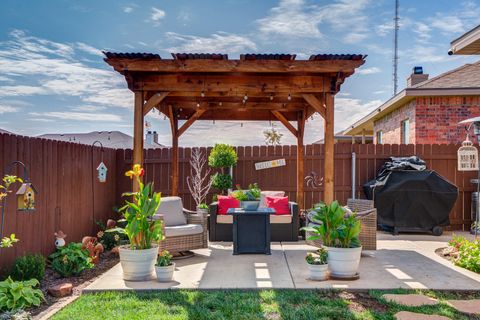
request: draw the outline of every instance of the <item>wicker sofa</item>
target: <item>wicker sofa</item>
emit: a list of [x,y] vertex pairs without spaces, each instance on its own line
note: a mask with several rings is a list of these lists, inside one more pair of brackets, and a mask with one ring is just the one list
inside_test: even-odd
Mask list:
[[186,251],[208,247],[207,228],[207,215],[203,215],[183,208],[181,197],[162,197],[160,206],[154,219],[158,219],[163,220],[163,231],[165,236],[164,240],[160,242],[160,251],[167,250],[174,254]]
[[[293,202],[289,202],[290,210],[290,215],[270,215],[271,231],[271,241],[298,241],[299,225],[299,212],[297,203]],[[216,201],[210,205],[209,230],[209,241],[233,241],[232,227],[233,219],[232,215],[218,215],[218,203]]]
[[[360,241],[364,250],[377,250],[377,241],[376,237],[377,225],[377,211],[374,207],[374,202],[370,200],[360,199],[347,199],[347,207],[353,212],[357,215],[361,223],[361,232],[359,236]],[[322,243],[321,239],[315,240],[307,240],[311,236],[311,232],[306,232],[307,243],[314,246],[320,247]],[[307,213],[306,220],[306,225],[310,225],[312,223],[309,219]]]

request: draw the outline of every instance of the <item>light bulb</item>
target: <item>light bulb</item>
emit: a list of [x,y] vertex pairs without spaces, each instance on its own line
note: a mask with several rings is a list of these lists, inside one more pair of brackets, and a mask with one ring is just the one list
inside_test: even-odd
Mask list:
[[220,106],[222,106],[223,103],[221,101],[217,104]]
[[201,93],[201,97],[205,97],[205,92],[203,90]]
[[291,94],[288,94],[288,98],[287,96],[288,101],[291,101]]
[[274,98],[275,97],[271,94],[269,98],[271,99],[269,100],[273,100]]
[[198,107],[196,108],[200,107],[200,103],[197,102],[196,106]]
[[248,96],[246,93],[243,99],[246,100],[244,101],[248,100]]

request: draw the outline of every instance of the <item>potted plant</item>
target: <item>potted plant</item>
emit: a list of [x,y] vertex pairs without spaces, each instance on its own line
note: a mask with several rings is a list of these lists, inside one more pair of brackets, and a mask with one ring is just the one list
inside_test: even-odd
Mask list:
[[360,260],[362,248],[358,237],[361,230],[361,223],[355,216],[355,214],[347,215],[345,210],[336,200],[329,205],[322,203],[316,204],[313,209],[315,219],[322,223],[316,226],[302,228],[306,231],[314,233],[308,240],[316,240],[321,238],[323,244],[328,251],[328,263],[330,272],[332,276],[342,278],[350,278],[356,276]]
[[172,280],[175,267],[175,263],[171,262],[172,256],[167,250],[164,250],[158,255],[157,262],[155,265],[155,269],[157,277],[157,281],[162,282],[169,282]]
[[208,215],[209,209],[208,205],[204,203],[202,203],[197,206],[197,213],[200,214],[205,215],[203,216]]
[[305,259],[308,265],[309,273],[309,279],[314,280],[320,281],[327,280],[328,276],[328,252],[325,248],[321,247],[314,253],[308,253]]
[[138,192],[125,193],[123,196],[133,197],[133,202],[126,201],[126,205],[119,210],[124,216],[125,225],[124,229],[119,227],[106,230],[106,232],[115,232],[126,233],[130,243],[119,247],[119,252],[120,260],[123,271],[123,280],[140,281],[149,280],[153,275],[154,271],[154,267],[158,252],[158,242],[163,239],[162,226],[161,220],[154,220],[153,218],[159,207],[161,198],[160,193],[153,192],[153,184],[149,183],[145,185],[142,183],[141,178],[144,174],[144,170],[140,165],[135,164],[132,170],[127,171],[125,175],[136,179],[139,187]]
[[250,184],[247,190],[242,190],[239,184],[236,185],[237,189],[231,193],[233,197],[240,201],[240,207],[246,210],[254,211],[258,209],[260,203],[260,199],[261,191],[257,183],[253,183],[255,184]]

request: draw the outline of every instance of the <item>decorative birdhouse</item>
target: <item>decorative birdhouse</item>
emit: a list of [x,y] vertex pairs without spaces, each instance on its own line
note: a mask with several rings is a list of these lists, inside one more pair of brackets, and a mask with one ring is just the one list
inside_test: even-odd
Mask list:
[[19,189],[16,193],[17,197],[17,210],[20,211],[34,211],[35,209],[35,196],[37,193],[36,189],[34,187],[31,183],[23,183]]
[[99,182],[103,183],[106,182],[107,174],[108,169],[107,169],[106,165],[102,161],[97,168],[98,176],[98,178]]

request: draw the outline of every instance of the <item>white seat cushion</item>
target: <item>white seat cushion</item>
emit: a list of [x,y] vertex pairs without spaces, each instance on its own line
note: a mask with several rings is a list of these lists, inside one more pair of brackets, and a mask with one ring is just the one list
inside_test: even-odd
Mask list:
[[161,202],[156,214],[162,214],[164,219],[165,226],[167,227],[183,225],[187,225],[187,220],[183,212],[183,206],[181,198],[176,196],[172,196],[170,197],[162,197]]
[[198,224],[184,224],[186,225],[181,225],[175,226],[165,227],[165,235],[168,239],[168,237],[185,236],[199,234],[203,232],[203,228],[202,225]]
[[266,202],[266,198],[267,196],[278,197],[283,197],[285,196],[285,192],[283,191],[261,191],[261,194],[259,208],[265,208],[267,207]]
[[[272,215],[274,214],[270,215],[270,223],[273,224],[288,224],[292,222],[292,215]],[[222,224],[232,224],[233,222],[233,216],[231,215],[217,215],[217,223]]]

